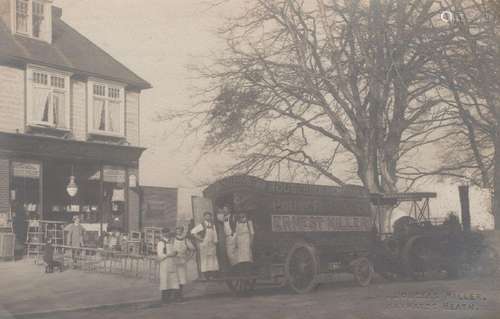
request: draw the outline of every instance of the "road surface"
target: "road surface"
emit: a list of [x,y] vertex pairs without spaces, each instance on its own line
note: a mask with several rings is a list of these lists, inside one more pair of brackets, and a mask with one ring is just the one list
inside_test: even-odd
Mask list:
[[206,296],[188,300],[179,304],[160,305],[156,303],[150,303],[90,310],[49,314],[32,316],[31,318],[57,318],[78,319],[88,318],[111,319],[162,318],[245,319],[290,319],[323,318],[328,319],[339,318],[352,319],[403,318],[407,319],[428,318],[438,319],[443,318],[460,318],[469,319],[473,318],[496,319],[500,318],[500,277],[492,278],[470,278],[453,281],[393,282],[380,281],[368,287],[357,287],[351,282],[344,282],[320,286],[315,292],[304,295],[296,295],[283,288],[260,288],[250,297],[235,297],[228,293]]

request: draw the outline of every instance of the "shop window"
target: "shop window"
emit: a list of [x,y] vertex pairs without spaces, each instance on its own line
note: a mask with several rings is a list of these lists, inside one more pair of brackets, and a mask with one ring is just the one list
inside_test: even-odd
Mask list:
[[24,243],[26,240],[28,221],[41,219],[40,194],[40,175],[41,169],[40,164],[29,162],[21,162],[13,161],[11,164],[10,198],[12,207],[12,215],[14,231],[19,242]]
[[[64,162],[47,163],[44,167],[44,211],[48,212],[47,219],[70,222],[74,216],[79,216],[82,223],[100,223],[101,217],[99,206],[101,187],[101,175],[100,166],[97,165],[75,164]],[[75,183],[78,190],[74,196],[70,196],[67,190],[68,185],[72,179]]]
[[46,71],[34,68],[29,68],[28,87],[28,97],[29,113],[28,111],[29,124],[32,125],[62,129],[69,129],[69,75]]
[[91,133],[104,134],[119,136],[124,136],[124,87],[122,86],[112,85],[104,83],[97,83],[92,81],[88,83],[91,85],[91,94],[90,99],[91,103],[90,107],[91,111],[90,130]]
[[126,172],[124,168],[113,166],[103,166],[103,203],[102,203],[104,218],[108,225],[108,231],[125,231],[125,221],[126,217],[125,210],[125,196]]

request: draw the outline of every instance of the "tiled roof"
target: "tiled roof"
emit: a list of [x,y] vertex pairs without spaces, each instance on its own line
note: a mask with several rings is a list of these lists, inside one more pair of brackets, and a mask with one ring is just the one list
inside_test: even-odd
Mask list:
[[52,43],[48,43],[38,40],[18,35],[12,34],[7,26],[0,19],[0,60],[38,64],[61,69],[85,76],[92,76],[109,80],[125,83],[135,88],[142,89],[152,88],[149,83],[137,75],[64,22],[57,15],[53,15],[53,39]]

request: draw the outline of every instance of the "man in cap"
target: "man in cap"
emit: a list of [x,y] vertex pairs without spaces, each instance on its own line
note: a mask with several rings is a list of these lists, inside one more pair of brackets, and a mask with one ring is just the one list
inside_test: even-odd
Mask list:
[[77,259],[80,254],[79,248],[84,247],[84,235],[85,229],[80,223],[80,218],[74,215],[72,224],[68,224],[64,229],[67,233],[67,240],[66,245],[72,247],[72,252],[73,268],[76,268],[77,263]]

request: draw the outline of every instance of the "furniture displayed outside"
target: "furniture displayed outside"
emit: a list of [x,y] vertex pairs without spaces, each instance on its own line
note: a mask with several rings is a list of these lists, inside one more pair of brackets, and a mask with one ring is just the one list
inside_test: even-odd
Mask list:
[[[156,281],[160,278],[158,273],[159,269],[157,260],[155,256],[146,256],[138,254],[131,254],[124,252],[110,250],[98,248],[74,248],[70,246],[62,245],[54,245],[57,251],[61,251],[63,253],[54,257],[65,264],[66,267],[73,265],[72,255],[75,250],[77,257],[77,268],[89,272],[112,273],[126,276],[143,278],[152,281]],[[27,257],[34,259],[36,264],[42,260],[43,248],[46,245],[42,243],[27,243],[29,249],[40,252],[37,255],[33,254]]]
[[162,229],[161,227],[145,227],[144,230],[144,240],[146,252],[148,254],[155,254],[156,252],[156,247],[161,237],[161,233]]

